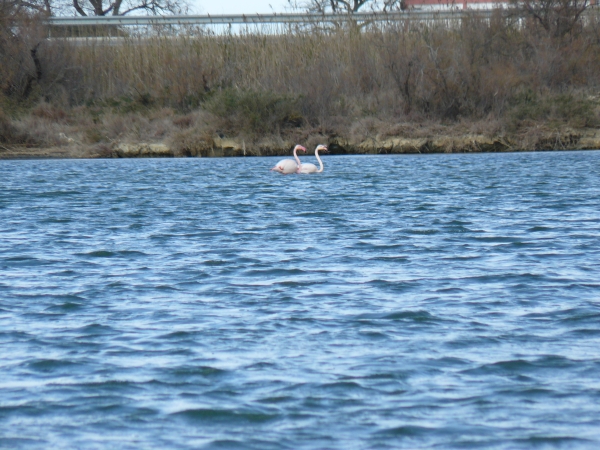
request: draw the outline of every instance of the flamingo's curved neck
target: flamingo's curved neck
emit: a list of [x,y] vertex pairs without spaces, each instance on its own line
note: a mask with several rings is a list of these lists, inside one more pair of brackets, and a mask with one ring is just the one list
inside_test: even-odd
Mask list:
[[298,166],[297,171],[298,172],[300,172],[302,165],[300,160],[297,154],[297,150],[298,149],[294,148],[293,153],[293,155],[296,161]]
[[323,163],[319,156],[318,151],[320,150],[315,150],[315,155],[319,163],[320,167],[318,171],[317,171],[318,173],[323,172],[324,168]]

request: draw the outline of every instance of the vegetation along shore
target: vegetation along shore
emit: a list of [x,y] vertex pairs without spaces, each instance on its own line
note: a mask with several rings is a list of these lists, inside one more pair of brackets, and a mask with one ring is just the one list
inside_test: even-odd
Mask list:
[[381,24],[282,27],[229,34],[196,29],[174,35],[159,32],[139,34],[120,33],[117,38],[75,39],[49,38],[48,29],[38,17],[4,2],[0,10],[0,158],[155,157],[265,156],[288,154],[297,142],[313,150],[317,144],[327,144],[332,153],[409,153],[600,149],[600,17],[591,6],[587,15],[563,8],[558,0],[547,0],[535,15],[519,7],[497,10],[490,19],[473,13],[451,23],[398,21]]

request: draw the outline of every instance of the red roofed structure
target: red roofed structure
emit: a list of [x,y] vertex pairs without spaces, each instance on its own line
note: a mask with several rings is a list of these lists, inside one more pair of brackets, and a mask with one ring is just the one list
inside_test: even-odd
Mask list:
[[[484,9],[488,10],[508,5],[510,0],[454,0],[402,0],[402,10],[419,9],[437,10],[456,9]],[[598,4],[599,0],[590,0],[589,3],[592,7]]]

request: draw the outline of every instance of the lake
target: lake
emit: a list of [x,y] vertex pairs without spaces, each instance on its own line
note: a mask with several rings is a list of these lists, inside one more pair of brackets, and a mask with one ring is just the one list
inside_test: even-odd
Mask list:
[[600,438],[600,151],[453,155],[324,156],[325,173],[285,176],[268,171],[279,158],[0,161],[0,447],[17,449],[80,448],[266,449],[599,448]]

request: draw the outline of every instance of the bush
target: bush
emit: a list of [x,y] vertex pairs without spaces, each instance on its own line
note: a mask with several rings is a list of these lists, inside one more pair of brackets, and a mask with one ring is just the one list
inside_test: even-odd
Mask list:
[[17,130],[14,126],[11,121],[1,109],[0,111],[0,143],[11,144],[20,143],[20,138],[19,134]]
[[244,131],[252,134],[277,133],[281,128],[301,126],[303,119],[298,110],[298,97],[277,94],[270,92],[265,92],[246,90],[239,90],[230,88],[217,92],[203,106],[209,112],[228,121],[228,128],[235,131]]
[[581,95],[567,94],[554,94],[550,92],[539,95],[529,89],[514,96],[511,102],[512,106],[507,115],[510,124],[512,128],[519,128],[522,122],[538,121],[551,121],[569,125],[575,127],[592,127],[598,125],[598,117],[595,111],[595,104],[590,100]]

